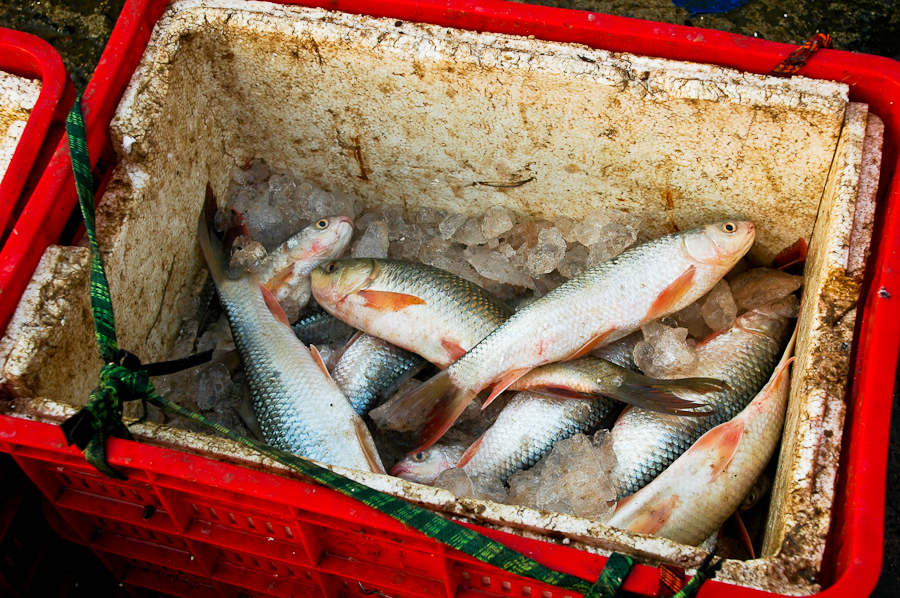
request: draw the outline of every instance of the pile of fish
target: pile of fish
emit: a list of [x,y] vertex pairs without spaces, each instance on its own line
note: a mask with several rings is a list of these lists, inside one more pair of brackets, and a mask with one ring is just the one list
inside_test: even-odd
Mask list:
[[[497,205],[480,219],[448,213],[407,216],[389,207],[361,213],[358,199],[308,188],[294,218],[253,215],[258,208],[246,186],[231,190],[228,205],[218,205],[210,189],[197,227],[200,245],[228,325],[216,319],[210,289],[198,281],[196,294],[184,304],[185,323],[173,356],[214,346],[218,349],[213,365],[156,385],[188,398],[188,406],[261,437],[271,445],[333,465],[395,475],[469,496],[587,516],[617,527],[697,544],[713,534],[750,493],[779,441],[787,397],[788,342],[798,310],[796,292],[803,278],[768,269],[747,269],[742,260],[755,239],[753,222],[723,221],[637,243],[640,233],[621,214],[593,215],[594,222],[529,223]],[[280,193],[282,213],[304,185],[284,174],[267,172],[269,204]],[[227,398],[217,407],[197,382],[214,370],[221,383],[211,392]],[[266,178],[250,179],[257,162],[234,177],[263,189]],[[471,268],[434,266],[452,255],[465,257]],[[354,223],[366,225],[347,259],[336,259],[350,246]],[[242,409],[236,387],[248,388],[253,410]],[[281,227],[290,219],[300,232],[265,229],[266,220]],[[321,213],[337,204],[344,213]],[[485,279],[491,263],[497,277]],[[408,243],[416,235],[416,256]],[[430,227],[433,239],[419,237]]]

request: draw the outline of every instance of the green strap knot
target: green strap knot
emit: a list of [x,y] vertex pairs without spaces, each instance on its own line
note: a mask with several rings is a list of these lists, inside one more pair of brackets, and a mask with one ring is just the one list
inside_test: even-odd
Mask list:
[[153,393],[153,386],[147,372],[137,369],[132,369],[119,363],[108,363],[101,369],[98,386],[90,393],[89,402],[74,416],[65,421],[61,426],[69,444],[74,444],[84,451],[87,461],[107,476],[124,481],[125,476],[110,466],[106,461],[105,442],[108,437],[134,439],[122,421],[124,403],[133,400],[142,400],[145,416],[147,397]]

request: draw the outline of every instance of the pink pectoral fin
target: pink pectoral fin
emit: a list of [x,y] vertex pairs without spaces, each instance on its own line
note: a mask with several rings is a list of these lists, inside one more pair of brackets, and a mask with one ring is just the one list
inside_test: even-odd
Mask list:
[[670,518],[674,512],[675,508],[681,503],[680,498],[677,494],[673,494],[661,501],[636,517],[628,527],[630,531],[649,535],[656,534]]
[[260,284],[260,288],[266,305],[272,314],[281,322],[290,327],[290,323],[285,313],[277,300],[269,289],[264,285]]
[[596,348],[604,345],[607,338],[611,336],[617,329],[610,329],[591,339],[572,355],[565,360],[567,361],[581,358],[589,354]]
[[745,425],[743,420],[733,420],[717,426],[702,436],[685,454],[700,452],[709,452],[711,456],[712,471],[711,475],[712,479],[722,474],[733,459],[744,433]]
[[677,309],[679,303],[690,290],[696,273],[696,268],[692,265],[674,281],[662,291],[653,303],[643,321],[648,322],[678,310]]
[[461,468],[469,462],[475,455],[478,451],[484,439],[484,434],[481,435],[473,444],[469,446],[460,459],[456,466],[457,467]]
[[439,364],[435,364],[442,368],[447,368],[451,364],[465,355],[467,351],[458,344],[453,341],[446,339],[442,339],[441,342],[442,347],[446,350],[450,357],[450,362],[445,365]]
[[365,306],[380,310],[393,312],[400,311],[414,305],[426,305],[425,301],[413,295],[383,291],[361,290],[356,294],[365,301]]
[[506,390],[520,378],[533,369],[529,367],[515,370],[511,370],[504,374],[495,385],[486,401],[482,404],[482,409],[487,408],[490,403],[499,395]]

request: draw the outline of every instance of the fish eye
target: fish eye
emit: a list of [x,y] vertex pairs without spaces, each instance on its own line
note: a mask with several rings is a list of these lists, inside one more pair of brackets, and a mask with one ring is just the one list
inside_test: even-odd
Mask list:
[[325,273],[333,273],[337,269],[337,265],[336,262],[331,262],[324,266]]
[[315,226],[319,229],[324,229],[328,227],[329,222],[327,219],[323,218],[316,222]]
[[424,452],[420,452],[413,455],[412,459],[415,461],[420,462],[424,460],[425,458],[425,454]]
[[721,227],[724,232],[728,233],[732,233],[736,231],[737,230],[737,226],[735,223],[731,222],[727,222],[721,225]]

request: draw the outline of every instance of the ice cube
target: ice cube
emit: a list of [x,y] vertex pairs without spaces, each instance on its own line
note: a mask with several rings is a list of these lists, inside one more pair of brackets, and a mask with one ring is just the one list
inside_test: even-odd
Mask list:
[[513,214],[506,208],[500,205],[494,205],[485,212],[481,224],[481,229],[483,236],[487,239],[497,238],[511,229],[515,223]]
[[788,295],[799,289],[803,282],[803,277],[788,274],[777,270],[766,268],[757,268],[746,272],[734,278],[731,282],[731,289],[734,300],[740,312],[753,309],[775,301]]
[[482,233],[481,228],[476,218],[468,218],[458,229],[453,236],[454,241],[468,246],[479,245],[486,243],[487,239]]
[[701,312],[704,320],[709,327],[714,331],[730,329],[733,325],[737,314],[737,307],[731,293],[729,285],[725,280],[720,280],[709,292],[703,300],[702,298]]
[[253,160],[246,168],[233,170],[233,180],[238,184],[243,186],[252,185],[256,185],[268,179],[270,175],[270,169],[264,160]]
[[465,257],[474,268],[483,276],[493,281],[502,283],[531,288],[534,286],[532,279],[512,262],[499,253],[491,250],[487,247],[475,246],[470,246],[464,252]]
[[439,229],[441,236],[444,240],[451,240],[459,229],[468,219],[465,215],[459,214],[450,214],[440,222]]
[[699,302],[694,302],[671,316],[676,321],[678,325],[687,328],[690,336],[696,339],[702,339],[707,337],[712,331],[706,323]]
[[641,327],[645,338],[635,346],[634,353],[635,363],[647,376],[659,378],[685,377],[690,375],[696,367],[697,357],[693,347],[688,344],[687,339],[688,330],[684,328],[672,328],[658,322],[652,322]]
[[229,392],[232,386],[231,375],[227,367],[222,363],[211,363],[200,372],[196,400],[199,408],[205,411],[222,411],[221,403],[229,398]]
[[566,252],[564,257],[557,266],[559,273],[567,279],[573,278],[582,272],[586,269],[589,255],[589,250],[582,246],[578,245]]
[[534,276],[538,276],[552,272],[565,256],[567,245],[561,233],[556,227],[539,231],[537,244],[527,254],[526,263],[528,271]]
[[374,222],[367,227],[363,235],[352,247],[351,254],[352,258],[386,258],[388,254],[389,243],[388,236],[388,228],[385,222],[379,220]]

